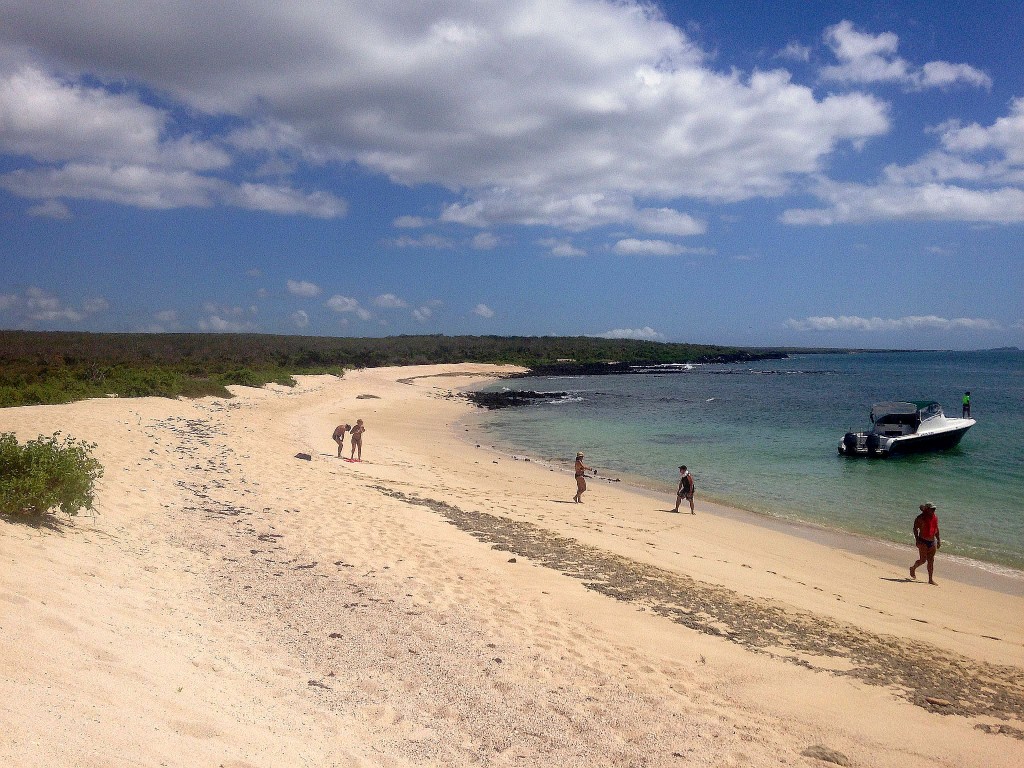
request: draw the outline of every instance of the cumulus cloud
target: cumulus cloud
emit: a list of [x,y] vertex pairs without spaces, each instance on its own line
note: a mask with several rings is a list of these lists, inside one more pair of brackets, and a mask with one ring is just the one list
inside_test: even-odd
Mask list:
[[647,325],[645,327],[636,329],[624,328],[610,330],[599,334],[594,335],[599,338],[618,339],[630,339],[654,341],[659,341],[664,340],[665,336]]
[[812,331],[867,332],[932,330],[945,331],[959,329],[978,331],[990,331],[1001,330],[1000,324],[992,320],[972,318],[959,318],[949,319],[932,315],[925,316],[907,316],[899,318],[891,318],[848,316],[814,316],[801,319],[790,319],[786,321],[786,327],[798,331]]
[[448,249],[454,247],[454,243],[451,239],[433,234],[425,234],[417,238],[405,236],[397,238],[391,241],[394,246],[402,248]]
[[336,294],[330,297],[324,304],[333,311],[340,314],[353,314],[361,320],[368,320],[373,316],[370,312],[360,305],[359,301],[354,298]]
[[386,293],[378,296],[373,301],[374,305],[382,308],[393,309],[406,308],[408,304],[394,294],[390,293]]
[[931,183],[915,186],[885,183],[874,185],[834,182],[821,180],[814,193],[830,207],[818,209],[791,209],[784,212],[782,218],[784,223],[827,225],[839,223],[858,223],[882,220],[950,220],[971,222],[1008,224],[1024,222],[1024,189],[1009,187],[987,190],[971,189],[963,186]]
[[443,304],[440,300],[434,299],[419,307],[412,311],[412,317],[422,324],[433,317],[435,309],[439,307]]
[[293,326],[297,329],[302,329],[307,328],[310,324],[309,314],[303,310],[298,310],[291,314],[290,319]]
[[[835,149],[888,131],[886,105],[866,93],[816,95],[811,88],[794,83],[786,71],[724,72],[708,65],[705,53],[648,2],[581,0],[452,0],[443,4],[363,3],[255,3],[247,14],[221,3],[178,5],[139,0],[128,15],[116,3],[91,4],[87,21],[59,4],[9,0],[0,37],[21,65],[1,69],[11,113],[19,116],[3,152],[22,159],[0,182],[15,194],[53,199],[79,196],[147,207],[231,205],[286,214],[332,217],[345,214],[345,202],[324,191],[260,185],[232,175],[255,160],[281,168],[355,165],[404,185],[431,184],[460,197],[443,208],[442,220],[483,228],[511,222],[581,231],[611,224],[672,237],[703,233],[703,224],[685,212],[689,200],[733,201],[784,194],[800,175],[819,172]],[[918,73],[920,83],[971,82],[971,68],[939,63]],[[197,115],[205,130],[193,132],[180,115]],[[146,100],[153,92],[174,103],[157,108]],[[411,226],[418,217],[399,217],[395,226]]]
[[397,228],[408,229],[420,228],[426,226],[429,222],[424,217],[408,215],[402,215],[392,221],[393,226]]
[[478,303],[471,312],[483,318],[489,318],[493,317],[495,313],[490,307],[482,303]]
[[179,316],[177,310],[163,310],[155,313],[154,318],[158,323],[165,324],[175,324],[179,322]]
[[104,312],[109,309],[109,303],[104,297],[94,297],[83,300],[79,306],[75,306],[55,295],[37,286],[30,286],[22,293],[0,294],[0,311],[8,315],[16,323],[23,323],[33,325],[38,323],[56,325],[79,323],[92,315]]
[[899,39],[894,33],[888,32],[875,35],[857,30],[851,21],[845,20],[825,30],[825,39],[840,64],[822,68],[820,75],[825,80],[858,85],[877,83],[891,83],[914,89],[951,86],[957,84],[987,88],[992,86],[991,78],[983,72],[966,64],[954,64],[942,61],[932,61],[918,68],[897,55]]
[[28,214],[35,217],[50,218],[56,220],[67,220],[71,218],[71,213],[68,207],[63,203],[57,200],[47,200],[37,205],[33,206],[28,209]]
[[585,256],[587,252],[584,250],[575,246],[568,240],[552,238],[546,238],[538,241],[541,246],[549,250],[550,255],[562,258],[572,258]]
[[643,240],[628,238],[617,241],[612,248],[614,252],[621,255],[660,256],[673,256],[683,254],[685,249],[677,244],[661,240]]
[[218,315],[211,315],[199,319],[197,323],[199,330],[206,332],[229,333],[234,333],[245,332],[255,330],[255,326],[251,322],[224,318]]
[[299,281],[288,279],[286,285],[288,293],[295,296],[310,298],[318,296],[321,292],[321,288],[314,283],[307,281]]
[[490,232],[483,232],[475,235],[473,238],[471,243],[473,248],[479,250],[489,250],[495,248],[499,242],[498,238]]
[[1006,224],[1024,223],[1024,97],[1011,102],[1009,113],[987,126],[949,121],[933,129],[941,147],[906,165],[890,164],[876,183],[841,183],[819,177],[814,182],[810,190],[826,204],[825,208],[793,209],[784,212],[782,221],[792,224],[828,224],[885,220],[935,220]]
[[244,182],[239,185],[208,173],[225,171],[234,161],[225,148],[192,134],[179,135],[167,111],[143,103],[139,95],[62,78],[31,62],[11,65],[10,55],[0,58],[0,153],[25,159],[25,166],[0,176],[0,186],[21,197],[48,198],[48,202],[29,211],[37,216],[60,212],[58,198],[92,199],[146,208],[205,207],[220,203],[254,210],[329,218],[345,215],[346,202],[325,192],[306,193],[289,187]]

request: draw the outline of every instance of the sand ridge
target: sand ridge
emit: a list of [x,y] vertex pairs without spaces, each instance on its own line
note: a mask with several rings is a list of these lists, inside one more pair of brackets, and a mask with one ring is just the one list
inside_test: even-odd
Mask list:
[[[628,489],[594,486],[586,505],[561,505],[567,477],[452,440],[451,431],[470,412],[450,391],[506,369],[466,365],[367,370],[334,377],[301,377],[299,388],[238,389],[236,399],[103,401],[0,412],[0,428],[27,438],[56,426],[95,442],[107,472],[99,492],[99,517],[46,533],[0,522],[2,627],[12,639],[0,673],[0,717],[6,724],[0,758],[17,765],[196,765],[822,765],[801,753],[818,744],[846,755],[854,765],[898,765],[917,758],[948,765],[1015,765],[1024,753],[1012,729],[1020,727],[1021,629],[1004,621],[1020,599],[949,585],[944,598],[968,605],[965,618],[922,589],[914,596],[933,617],[911,649],[900,649],[891,627],[910,627],[906,603],[873,584],[835,608],[814,590],[813,547],[795,540],[784,554],[751,556],[742,537],[703,514],[690,527],[658,532],[665,521]],[[367,422],[363,463],[338,462],[330,435],[335,424],[359,416]],[[935,668],[964,679],[960,686],[898,674]],[[1002,614],[1001,651],[976,634],[943,632],[943,626],[995,632]],[[753,580],[742,563],[776,570],[784,587]],[[834,645],[850,626],[867,640],[864,651]],[[884,563],[856,565],[878,582]],[[73,716],[80,730],[61,728]]]

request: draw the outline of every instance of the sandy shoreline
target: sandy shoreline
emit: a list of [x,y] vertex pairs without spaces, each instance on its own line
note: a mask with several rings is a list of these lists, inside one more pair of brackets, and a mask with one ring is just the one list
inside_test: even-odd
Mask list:
[[[666,515],[664,501],[613,483],[594,483],[583,505],[571,504],[571,478],[532,462],[516,461],[452,437],[472,407],[449,392],[502,369],[465,365],[355,371],[340,379],[304,376],[296,388],[239,389],[231,401],[110,400],[0,411],[0,428],[24,439],[58,429],[94,442],[105,469],[94,519],[42,531],[0,521],[0,623],[7,641],[0,666],[0,760],[10,765],[570,765],[825,765],[804,752],[820,746],[843,754],[850,765],[894,766],[921,759],[940,765],[1012,766],[1024,761],[1024,598],[957,579],[951,563],[939,561],[939,588],[906,581],[890,562],[721,514]],[[336,422],[366,419],[364,463],[339,462],[329,435]]]
[[[906,546],[860,534],[784,517],[774,517],[731,506],[700,493],[699,504],[704,511],[758,528],[763,528],[805,539],[811,542],[887,563],[897,570],[904,569],[908,551]],[[963,583],[1024,598],[1024,572],[1008,566],[942,553],[944,577]],[[520,448],[495,445],[488,434],[477,426],[471,415],[465,422],[456,426],[452,434],[456,439],[496,451],[505,459],[534,461],[570,475],[573,469],[568,462],[556,464],[537,457]],[[606,470],[593,480],[591,487],[599,487],[608,482],[621,483],[635,493],[671,505],[674,489],[658,490],[644,485],[642,479]]]

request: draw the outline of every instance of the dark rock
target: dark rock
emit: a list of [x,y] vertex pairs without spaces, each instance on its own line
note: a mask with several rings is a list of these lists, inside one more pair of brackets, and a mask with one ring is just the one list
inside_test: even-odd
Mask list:
[[305,460],[310,462],[312,458],[310,454],[306,453],[297,453],[294,458]]
[[801,755],[826,762],[832,763],[841,766],[851,766],[852,764],[847,756],[840,752],[833,750],[822,745],[813,745],[801,751]]

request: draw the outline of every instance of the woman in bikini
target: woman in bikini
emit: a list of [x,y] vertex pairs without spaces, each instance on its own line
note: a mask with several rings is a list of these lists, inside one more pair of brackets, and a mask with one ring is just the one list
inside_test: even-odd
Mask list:
[[581,494],[587,490],[587,486],[585,480],[585,470],[596,471],[591,468],[586,466],[583,461],[584,455],[582,452],[578,452],[576,456],[574,472],[577,484],[577,492],[573,500],[577,503],[581,503]]
[[362,419],[357,419],[356,424],[350,429],[350,437],[351,453],[350,460],[361,460],[362,436],[365,431]]
[[916,569],[923,564],[927,564],[928,584],[936,585],[933,579],[934,557],[941,545],[941,539],[935,505],[928,502],[919,506],[921,513],[914,519],[913,530],[920,557],[910,568],[910,575],[912,579],[916,579]]

